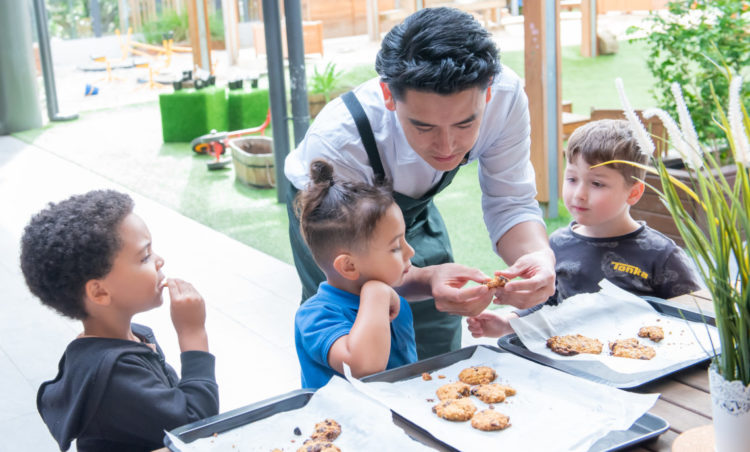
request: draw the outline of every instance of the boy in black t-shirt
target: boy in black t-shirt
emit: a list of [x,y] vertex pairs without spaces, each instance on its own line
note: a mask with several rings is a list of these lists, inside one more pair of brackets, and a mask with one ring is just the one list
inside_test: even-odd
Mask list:
[[563,186],[563,198],[566,207],[574,219],[568,227],[558,229],[550,237],[550,244],[556,256],[556,293],[545,303],[529,309],[501,316],[487,311],[468,319],[468,326],[474,337],[498,337],[513,332],[508,319],[529,314],[546,304],[556,304],[576,294],[598,292],[598,281],[605,278],[622,288],[638,295],[651,295],[663,298],[669,298],[698,290],[700,282],[686,254],[672,240],[631,217],[630,208],[643,196],[645,170],[631,165],[620,163],[591,168],[591,166],[612,160],[625,160],[645,165],[650,157],[639,148],[626,120],[601,120],[589,123],[579,128],[571,135],[566,153],[567,164]]
[[[152,250],[150,233],[142,219],[133,212],[133,201],[128,195],[108,190],[88,192],[49,206],[32,217],[22,236],[21,267],[27,284],[32,293],[61,314],[82,321],[83,332],[68,345],[59,365],[58,377],[42,384],[37,395],[37,409],[62,450],[67,450],[74,439],[78,451],[149,451],[162,447],[164,431],[219,413],[218,389],[214,374],[214,356],[208,352],[204,299],[188,282],[164,277],[161,270],[165,261]],[[167,364],[150,328],[130,322],[133,315],[161,306],[164,287],[169,289],[171,302],[170,311],[181,351],[181,377]]]

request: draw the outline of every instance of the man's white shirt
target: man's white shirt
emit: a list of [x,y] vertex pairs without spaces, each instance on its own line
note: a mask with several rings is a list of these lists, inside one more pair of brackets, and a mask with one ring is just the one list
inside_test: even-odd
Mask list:
[[[534,169],[530,161],[530,126],[527,100],[521,81],[513,71],[503,65],[502,72],[496,76],[492,86],[492,95],[485,111],[477,141],[469,154],[469,162],[479,159],[478,174],[481,189],[484,218],[493,246],[511,228],[520,222],[531,221],[543,222],[538,204],[535,199],[536,193]],[[340,97],[329,102],[316,118],[300,145],[288,155],[285,161],[285,174],[296,188],[303,190],[309,181],[309,164],[317,158],[327,159],[334,167],[334,174],[338,177],[354,180],[374,181],[374,173],[353,119]],[[368,117],[386,175],[392,181],[395,191],[414,198],[421,197],[440,181],[443,172],[433,168],[416,153],[408,143],[395,112],[389,110],[385,107],[379,79],[375,78],[359,86],[353,90]]]

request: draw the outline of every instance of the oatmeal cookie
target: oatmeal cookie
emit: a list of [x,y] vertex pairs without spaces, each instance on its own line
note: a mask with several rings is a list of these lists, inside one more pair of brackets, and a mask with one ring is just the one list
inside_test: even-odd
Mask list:
[[333,441],[340,435],[341,431],[341,427],[335,420],[331,419],[327,419],[323,421],[316,424],[313,432],[310,436],[311,439],[317,441]]
[[576,355],[580,353],[598,354],[601,353],[603,345],[599,340],[586,337],[577,333],[576,335],[554,336],[548,339],[546,345],[554,352],[566,356]]
[[329,441],[308,439],[296,452],[342,452],[339,448]]
[[494,383],[492,384],[481,384],[471,388],[471,394],[477,397],[482,401],[489,404],[492,403],[500,403],[504,401],[506,397],[506,393],[502,385]]
[[649,346],[640,344],[636,338],[628,338],[614,341],[609,344],[611,355],[624,358],[648,360],[652,359],[655,355],[655,350]]
[[462,370],[459,375],[459,379],[463,382],[471,385],[482,384],[486,384],[492,382],[496,377],[496,372],[492,368],[484,366],[478,366],[476,367],[472,367]]
[[491,289],[498,288],[506,286],[505,285],[509,280],[509,279],[505,277],[500,275],[496,275],[493,279],[488,280],[488,281],[482,284],[486,285],[486,286]]
[[512,387],[507,385],[498,384],[499,387],[502,388],[505,393],[505,396],[508,397],[516,395],[517,391]]
[[486,431],[493,431],[505,429],[511,425],[508,416],[491,409],[487,409],[477,413],[472,417],[471,424],[475,429]]
[[439,403],[431,409],[441,418],[452,421],[466,421],[471,419],[476,410],[474,403],[469,398],[465,398],[461,399],[447,400]]
[[644,338],[648,338],[655,342],[658,342],[664,339],[664,333],[662,328],[658,326],[644,326],[639,329],[638,336]]
[[470,386],[462,382],[456,382],[454,383],[449,383],[442,386],[436,390],[436,394],[441,401],[444,400],[458,399],[469,396]]

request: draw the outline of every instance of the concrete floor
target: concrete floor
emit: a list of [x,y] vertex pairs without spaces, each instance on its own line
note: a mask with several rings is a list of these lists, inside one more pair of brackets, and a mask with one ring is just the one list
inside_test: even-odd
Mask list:
[[[293,319],[301,290],[293,267],[248,247],[92,173],[38,148],[6,136],[0,139],[0,216],[0,361],[0,438],[0,451],[32,450],[37,451],[56,450],[55,445],[36,411],[35,394],[40,383],[55,376],[59,359],[66,346],[81,330],[80,323],[65,319],[45,307],[28,292],[18,265],[19,241],[24,227],[31,215],[48,203],[96,188],[111,188],[127,192],[135,199],[137,213],[145,219],[152,233],[154,248],[166,259],[165,274],[191,281],[203,295],[207,304],[207,325],[211,350],[217,356],[217,378],[220,386],[221,410],[225,411],[299,387],[299,369],[293,343]],[[179,366],[179,349],[166,306],[138,316],[135,321],[152,326],[172,366]]]

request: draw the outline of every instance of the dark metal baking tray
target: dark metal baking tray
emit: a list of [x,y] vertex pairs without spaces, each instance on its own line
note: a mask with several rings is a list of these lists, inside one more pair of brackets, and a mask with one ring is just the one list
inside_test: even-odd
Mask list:
[[[169,432],[186,443],[211,436],[215,433],[221,433],[269,417],[278,413],[295,410],[304,407],[309,401],[314,393],[312,389],[300,389],[271,398],[224,413],[185,425],[175,429]],[[442,448],[442,443],[438,442],[433,438],[423,437],[421,431],[392,412],[394,423],[404,430],[412,438],[438,450]],[[179,452],[179,448],[165,435],[164,443],[167,448],[174,452]]]
[[[215,433],[220,433],[260,420],[281,412],[289,411],[301,408],[307,404],[314,393],[314,390],[304,389],[293,391],[204,419],[173,429],[170,433],[186,443],[211,436]],[[174,452],[180,451],[165,434],[164,441],[165,446]]]
[[[576,376],[582,377],[592,381],[623,389],[634,388],[700,363],[708,361],[711,357],[707,355],[693,360],[673,365],[660,370],[626,374],[616,372],[599,361],[584,361],[557,359],[553,359],[530,350],[523,344],[516,334],[509,334],[498,339],[498,345],[503,349],[522,357]],[[678,308],[659,298],[653,297],[642,297],[661,314],[676,317],[684,318],[689,321],[702,322],[715,326],[715,318],[709,314]]]
[[[620,431],[613,431],[593,444],[588,452],[609,452],[624,449],[660,435],[670,427],[667,421],[650,413],[644,413],[628,430]],[[362,382],[395,382],[405,380],[449,366],[459,361],[470,358],[478,347],[484,347],[499,353],[505,353],[505,351],[493,346],[475,345],[420,361],[415,363],[379,373],[363,378]],[[459,450],[444,443],[416,424],[394,412],[394,421],[403,428],[414,438],[427,445],[442,451],[449,451],[454,452]]]

